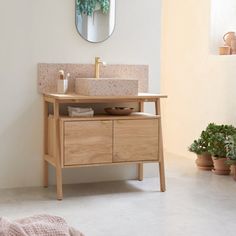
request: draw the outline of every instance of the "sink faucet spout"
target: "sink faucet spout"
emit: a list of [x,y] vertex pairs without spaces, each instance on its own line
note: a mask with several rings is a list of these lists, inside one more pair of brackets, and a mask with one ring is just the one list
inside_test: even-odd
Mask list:
[[95,78],[99,79],[100,77],[100,64],[104,65],[105,67],[106,63],[101,60],[100,57],[95,57]]

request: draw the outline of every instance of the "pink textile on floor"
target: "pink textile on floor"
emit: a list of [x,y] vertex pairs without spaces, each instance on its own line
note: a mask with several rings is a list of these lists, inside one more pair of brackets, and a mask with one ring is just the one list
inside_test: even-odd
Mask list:
[[9,220],[3,217],[0,217],[0,236],[83,236],[83,234],[71,227],[69,227],[65,220],[62,218],[57,216],[45,215],[37,215],[35,216],[29,217],[22,219],[13,221],[9,221]]

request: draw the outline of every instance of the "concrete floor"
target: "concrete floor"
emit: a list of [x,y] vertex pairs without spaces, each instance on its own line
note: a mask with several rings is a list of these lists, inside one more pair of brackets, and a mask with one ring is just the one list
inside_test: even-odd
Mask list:
[[58,215],[65,218],[70,225],[79,229],[87,236],[170,236],[175,235],[182,236],[220,236],[224,235],[231,236],[235,235],[236,205],[236,182],[229,176],[218,176],[214,175],[210,172],[200,171],[195,168],[194,160],[167,155],[166,168],[167,192],[163,193],[159,192],[159,182],[157,178],[149,178],[141,182],[133,180],[113,182],[71,185],[64,186],[65,198],[63,201],[55,201],[55,186],[48,189],[38,188],[30,188],[6,190],[0,190],[0,215],[14,219],[32,215],[45,213],[49,214]]

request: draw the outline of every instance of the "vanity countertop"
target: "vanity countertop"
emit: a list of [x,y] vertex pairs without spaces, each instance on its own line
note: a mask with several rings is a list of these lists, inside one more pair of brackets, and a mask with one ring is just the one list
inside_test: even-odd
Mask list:
[[151,100],[161,98],[167,98],[167,95],[161,94],[142,93],[137,94],[139,95],[133,96],[89,96],[81,95],[73,93],[69,94],[48,93],[47,93],[44,93],[44,97],[59,100],[91,100],[89,101],[95,100],[93,101],[100,100],[141,100]]

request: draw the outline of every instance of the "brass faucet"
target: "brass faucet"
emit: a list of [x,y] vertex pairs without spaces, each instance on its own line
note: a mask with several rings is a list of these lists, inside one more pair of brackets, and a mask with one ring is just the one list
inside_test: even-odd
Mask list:
[[100,78],[100,64],[105,65],[107,64],[101,60],[100,57],[95,57],[95,78],[98,79]]

